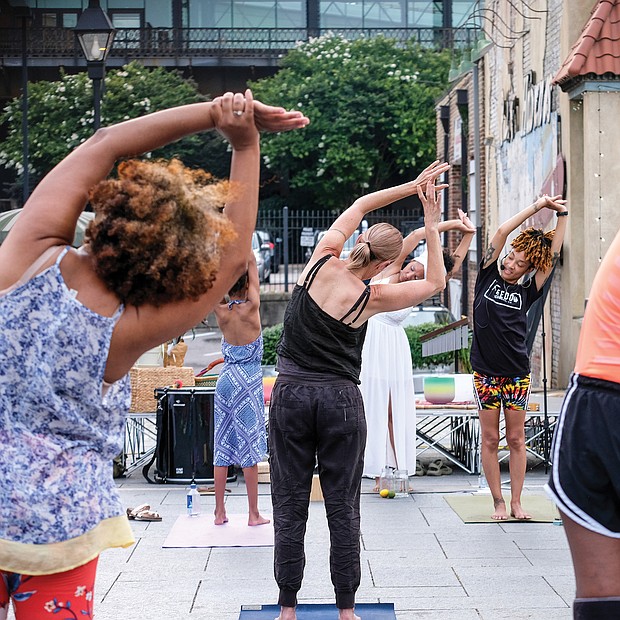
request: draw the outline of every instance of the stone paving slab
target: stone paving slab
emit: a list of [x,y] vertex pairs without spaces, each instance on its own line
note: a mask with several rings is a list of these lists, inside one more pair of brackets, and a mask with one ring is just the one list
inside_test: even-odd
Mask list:
[[[414,493],[408,497],[386,500],[371,491],[375,481],[364,479],[362,487],[362,579],[358,594],[358,602],[394,602],[397,620],[570,620],[574,585],[573,571],[563,528],[550,524],[512,523],[464,524],[443,498],[447,492],[477,492],[478,477],[457,472],[445,477],[411,477]],[[241,604],[275,604],[278,592],[273,576],[273,548],[162,549],[162,545],[177,516],[183,513],[186,493],[184,485],[149,485],[136,470],[130,477],[117,480],[122,502],[129,508],[147,502],[164,517],[162,522],[130,522],[137,541],[131,548],[108,550],[101,555],[95,594],[97,620],[156,618],[164,620],[237,620]],[[322,502],[311,502],[305,545],[307,560],[304,583],[299,594],[300,602],[333,603],[334,597],[329,571],[329,534]],[[226,485],[232,490],[225,501],[230,514],[248,511],[243,477]],[[524,492],[541,494],[546,475],[542,472],[528,472]],[[271,514],[270,485],[260,484],[260,510]],[[213,495],[201,496],[201,511],[212,512],[216,504]]]

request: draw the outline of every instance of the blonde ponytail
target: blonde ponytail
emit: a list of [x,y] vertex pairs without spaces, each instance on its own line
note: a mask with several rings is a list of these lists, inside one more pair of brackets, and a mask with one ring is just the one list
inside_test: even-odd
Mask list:
[[392,225],[385,223],[380,223],[372,226],[365,232],[355,245],[350,254],[347,269],[352,270],[367,267],[373,260],[380,261],[394,261],[399,255],[402,249],[402,236],[398,230]]

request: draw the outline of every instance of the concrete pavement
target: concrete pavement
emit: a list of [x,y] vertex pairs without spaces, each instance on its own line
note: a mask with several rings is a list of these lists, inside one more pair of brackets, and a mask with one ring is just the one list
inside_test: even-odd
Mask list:
[[[362,581],[357,598],[358,602],[394,602],[398,620],[481,620],[524,619],[567,620],[572,618],[571,605],[574,593],[573,571],[563,528],[552,524],[520,523],[464,524],[443,498],[444,493],[477,492],[478,477],[455,471],[449,476],[411,478],[414,491],[409,497],[386,500],[372,492],[373,481],[364,479],[362,499]],[[148,485],[137,469],[127,478],[117,480],[123,503],[130,508],[146,501],[163,516],[163,522],[131,522],[137,542],[127,550],[108,550],[102,554],[96,588],[96,620],[151,618],[170,620],[237,620],[241,605],[276,603],[277,589],[272,575],[273,548],[162,549],[162,545],[177,516],[183,512],[186,492],[182,485]],[[322,502],[311,502],[306,542],[307,564],[299,602],[334,602],[328,567],[329,538]],[[247,511],[244,480],[240,478],[227,486],[233,491],[227,498],[227,511],[231,514]],[[527,494],[544,494],[545,473],[539,468],[527,473],[524,502],[527,508]],[[270,513],[269,484],[260,484],[260,511]],[[202,511],[213,513],[214,497],[202,497]]]

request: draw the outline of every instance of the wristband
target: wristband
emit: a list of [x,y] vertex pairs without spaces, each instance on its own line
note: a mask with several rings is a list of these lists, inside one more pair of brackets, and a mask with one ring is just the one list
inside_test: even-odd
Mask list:
[[563,212],[556,212],[556,217],[567,216],[568,216],[568,210],[567,210]]

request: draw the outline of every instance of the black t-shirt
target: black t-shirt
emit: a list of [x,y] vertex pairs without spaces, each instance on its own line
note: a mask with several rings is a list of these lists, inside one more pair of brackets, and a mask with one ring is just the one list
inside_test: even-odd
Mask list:
[[490,376],[515,377],[527,375],[530,371],[530,364],[526,346],[527,319],[526,315],[529,308],[542,294],[542,290],[537,290],[534,278],[523,284],[509,284],[499,276],[497,263],[493,262],[485,269],[481,263],[475,285],[473,338],[470,358],[473,371]]

